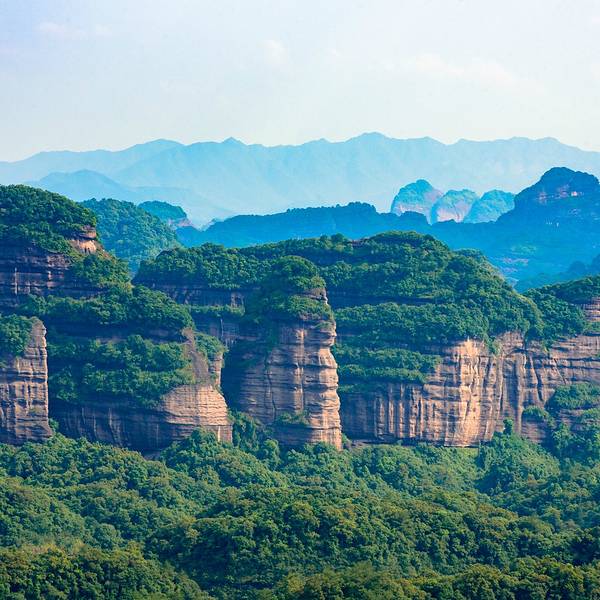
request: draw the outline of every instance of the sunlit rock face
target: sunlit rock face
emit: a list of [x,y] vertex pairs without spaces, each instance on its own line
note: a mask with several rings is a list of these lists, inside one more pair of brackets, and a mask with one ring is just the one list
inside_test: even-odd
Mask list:
[[[543,442],[547,434],[544,424],[523,417],[524,409],[533,406],[543,408],[558,388],[579,383],[600,384],[600,335],[592,333],[557,342],[548,350],[538,343],[526,343],[520,335],[506,334],[500,338],[493,353],[483,342],[470,340],[430,349],[443,358],[424,384],[390,383],[385,391],[377,390],[351,394],[344,398],[341,409],[342,429],[350,438],[371,442],[392,442],[398,440],[413,442],[425,441],[448,446],[473,446],[491,439],[494,433],[503,429],[504,419],[511,418],[515,424],[515,430],[535,442]],[[595,303],[595,310],[600,310],[600,303]]]
[[81,437],[147,452],[157,451],[189,436],[195,429],[202,428],[213,432],[220,441],[230,442],[232,438],[232,426],[228,417],[225,399],[219,390],[222,356],[218,355],[212,362],[196,349],[191,336],[185,343],[186,352],[191,359],[194,375],[194,383],[176,387],[167,393],[153,406],[145,406],[138,403],[100,399],[93,402],[75,403],[53,400],[50,404],[50,416],[58,421],[61,432],[71,437]]
[[224,389],[228,402],[264,424],[272,427],[278,440],[285,445],[293,446],[305,443],[327,442],[340,449],[341,443],[337,365],[331,351],[335,338],[335,325],[327,321],[297,321],[277,323],[272,334],[266,338],[259,333],[233,345],[229,359],[231,366],[224,371]]

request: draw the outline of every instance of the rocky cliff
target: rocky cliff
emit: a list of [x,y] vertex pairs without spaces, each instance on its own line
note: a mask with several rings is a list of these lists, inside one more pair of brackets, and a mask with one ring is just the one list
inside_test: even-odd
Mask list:
[[186,342],[186,352],[191,359],[194,373],[194,382],[187,385],[178,386],[162,396],[156,405],[148,406],[132,402],[118,402],[107,400],[79,403],[50,400],[50,416],[58,421],[61,432],[70,437],[85,437],[89,439],[131,448],[144,452],[151,452],[159,450],[190,435],[196,429],[201,427],[214,432],[220,441],[231,441],[232,427],[228,418],[226,401],[219,390],[222,355],[217,356],[211,363],[196,349],[192,336]]
[[278,322],[267,338],[260,334],[242,340],[232,346],[227,366],[223,373],[225,394],[231,404],[264,424],[272,427],[277,438],[285,445],[297,445],[305,443],[327,442],[340,449],[341,445],[337,366],[331,350],[335,340],[335,327],[333,323],[316,320],[299,320],[292,322]]
[[45,326],[37,319],[33,325],[30,340],[21,357],[0,357],[0,443],[20,444],[30,441],[43,441],[52,435],[48,422],[48,409],[47,358],[45,334]]
[[[228,404],[248,414],[272,429],[276,437],[285,445],[296,445],[309,442],[326,442],[341,448],[337,366],[331,350],[335,340],[335,328],[321,278],[317,287],[303,290],[295,289],[295,276],[318,277],[316,268],[303,258],[289,257],[265,270],[278,279],[276,285],[267,290],[258,285],[221,290],[208,287],[201,281],[194,284],[179,285],[146,280],[142,283],[166,293],[178,302],[192,305],[192,313],[199,329],[217,338],[229,348],[223,373],[223,388]],[[319,314],[325,309],[326,316],[287,309],[285,315],[277,312],[277,305],[289,302],[303,308],[307,302]]]
[[521,336],[506,334],[498,340],[497,348],[493,353],[483,342],[468,340],[452,345],[430,348],[443,359],[424,384],[389,384],[384,391],[349,394],[343,398],[341,409],[343,431],[351,438],[374,442],[387,442],[402,440],[413,442],[424,441],[450,446],[473,446],[490,439],[495,431],[503,429],[503,420],[509,418],[514,421],[516,430],[536,442],[543,441],[546,435],[544,423],[530,419],[523,419],[523,411],[530,406],[544,407],[557,388],[583,382],[600,383],[600,334],[591,333],[555,343],[549,350],[536,343],[526,343]]
[[451,220],[461,222],[470,211],[479,198],[476,193],[470,190],[464,189],[462,190],[450,190],[443,195],[431,208],[431,223],[438,223]]
[[[77,297],[88,295],[94,291],[87,287],[83,288],[70,277],[69,270],[72,264],[72,259],[64,253],[46,251],[35,245],[8,242],[1,245],[0,250],[0,306],[10,307],[18,304],[20,300],[31,294],[44,296],[58,292],[62,294]],[[72,247],[82,254],[93,254],[97,251],[96,230],[92,228],[85,228],[78,237],[68,240]]]

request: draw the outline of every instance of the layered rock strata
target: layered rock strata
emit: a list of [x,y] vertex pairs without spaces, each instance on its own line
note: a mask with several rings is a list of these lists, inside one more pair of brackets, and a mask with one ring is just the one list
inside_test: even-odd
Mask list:
[[194,372],[194,383],[176,387],[163,396],[155,406],[145,406],[131,402],[98,401],[79,404],[56,401],[50,403],[50,416],[58,421],[61,432],[70,437],[84,437],[88,439],[131,448],[144,452],[152,452],[163,448],[190,435],[196,429],[201,428],[213,431],[220,441],[230,442],[232,438],[232,427],[228,417],[225,399],[219,390],[221,365],[221,357],[217,357],[212,364],[207,361],[204,355],[196,350],[194,342],[191,338],[186,341],[186,351],[191,358]]
[[341,448],[341,433],[339,407],[337,365],[331,351],[335,338],[335,327],[333,323],[321,321],[298,321],[292,322],[277,322],[273,332],[266,340],[258,335],[249,337],[232,346],[224,374],[224,388],[226,396],[233,405],[264,424],[272,427],[277,438],[282,444],[292,446],[307,443],[325,442]]
[[600,384],[600,335],[591,333],[555,343],[549,350],[537,343],[527,343],[519,335],[507,334],[498,339],[497,349],[493,352],[482,342],[470,340],[443,347],[431,348],[432,353],[440,355],[442,360],[424,384],[402,383],[389,383],[384,390],[378,389],[364,393],[350,393],[343,398],[341,409],[343,430],[350,438],[372,442],[392,442],[399,439],[414,442],[424,441],[447,446],[472,446],[491,439],[494,433],[502,429],[505,418],[514,420],[516,430],[533,441],[542,442],[547,434],[544,424],[523,418],[523,411],[530,406],[543,407],[558,388],[584,382]]
[[0,442],[19,445],[29,441],[42,441],[53,435],[48,423],[48,410],[47,359],[45,329],[41,321],[35,319],[29,343],[21,357],[0,357]]
[[[262,423],[273,428],[274,434],[281,443],[292,446],[306,443],[327,442],[340,449],[341,445],[337,366],[331,350],[335,340],[335,324],[329,321],[298,319],[272,321],[273,327],[250,329],[231,316],[218,317],[207,314],[195,317],[197,327],[204,332],[217,338],[229,348],[223,378],[223,387],[228,404],[248,414]],[[243,308],[247,299],[256,292],[256,288],[217,290],[198,285],[178,286],[174,284],[160,284],[150,281],[139,282],[167,294],[178,302],[192,305],[233,308]],[[327,304],[325,290],[313,290],[309,297]]]
[[[70,279],[69,272],[72,262],[69,256],[61,253],[46,251],[34,245],[26,246],[8,243],[3,245],[0,249],[0,306],[10,307],[18,304],[20,300],[31,294],[44,296],[59,292],[64,295],[79,297],[89,294],[91,290],[83,290]],[[69,241],[74,249],[84,254],[94,254],[97,250],[96,231],[92,228],[87,228],[76,238]]]

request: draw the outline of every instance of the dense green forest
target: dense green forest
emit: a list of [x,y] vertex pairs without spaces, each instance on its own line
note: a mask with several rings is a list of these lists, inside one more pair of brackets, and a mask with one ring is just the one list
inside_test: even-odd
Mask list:
[[[56,435],[44,443],[0,447],[0,599],[86,599],[351,600],[374,599],[447,600],[590,600],[600,598],[600,388],[582,385],[560,388],[543,409],[530,409],[522,418],[546,422],[548,436],[540,446],[515,435],[511,421],[489,444],[471,449],[392,445],[353,447],[347,439],[341,452],[325,444],[285,449],[254,421],[234,413],[233,444],[218,442],[212,434],[199,431],[150,459],[131,451]],[[192,381],[186,344],[193,343],[210,360],[225,350],[215,338],[194,331],[194,320],[209,312],[263,326],[275,319],[335,319],[343,340],[336,345],[342,396],[356,386],[394,380],[422,381],[439,360],[430,345],[471,336],[491,345],[506,330],[546,343],[588,328],[579,305],[600,294],[600,277],[549,286],[519,295],[475,252],[455,252],[433,238],[412,233],[386,233],[355,243],[339,235],[236,250],[210,244],[188,250],[177,248],[143,264],[133,286],[123,262],[104,252],[85,256],[73,254],[67,239],[95,223],[94,216],[82,206],[69,218],[64,207],[67,200],[17,189],[20,200],[2,216],[3,236],[19,231],[47,250],[64,250],[72,259],[72,280],[94,284],[91,297],[30,297],[0,319],[0,360],[24,352],[36,317],[47,327],[50,400],[76,403],[101,399],[149,407],[171,387]],[[141,284],[156,281],[202,284],[211,289],[242,289],[248,296],[245,308],[184,306]],[[38,212],[55,202],[60,234],[50,226],[33,232],[25,206],[36,201]],[[324,303],[325,288],[334,312]]]
[[67,240],[75,237],[87,228],[96,227],[96,218],[91,211],[66,199],[61,195],[22,185],[12,185],[10,186],[0,186],[0,243],[33,244],[45,250],[66,253],[75,258],[76,254]]
[[133,452],[57,435],[44,444],[0,448],[0,594],[16,598],[204,598],[203,591],[220,599],[337,599],[392,598],[453,600],[592,599],[600,592],[600,467],[597,452],[570,455],[538,447],[513,434],[509,422],[506,431],[480,450],[429,447],[378,446],[337,452],[325,444],[285,451],[246,418],[237,418],[234,445],[218,443],[211,435],[197,432],[187,440],[166,450],[158,460],[148,460]]
[[[163,250],[179,246],[176,234],[161,218],[129,202],[125,202],[112,199],[105,199],[99,200],[93,199],[81,203],[95,214],[100,240],[106,249],[127,262],[131,270],[135,271],[142,260],[155,257]],[[177,207],[166,206],[177,212]],[[151,203],[161,205],[166,203]]]
[[142,203],[138,206],[148,213],[157,217],[162,221],[166,223],[171,224],[178,221],[187,219],[187,216],[185,212],[180,206],[176,206],[162,201],[147,201]]
[[[518,331],[525,337],[552,344],[558,337],[580,333],[589,327],[580,306],[584,294],[565,293],[560,287],[547,287],[520,295],[494,270],[481,254],[473,251],[456,252],[432,237],[411,232],[388,232],[355,242],[341,235],[301,240],[293,240],[234,250],[213,244],[164,252],[154,260],[142,262],[136,281],[150,285],[162,282],[200,285],[210,289],[240,289],[252,298],[275,264],[285,256],[299,256],[316,265],[334,312],[340,339],[334,349],[338,363],[342,398],[348,393],[369,386],[372,391],[378,388],[379,382],[400,381],[423,381],[437,364],[436,345],[468,338],[480,339],[493,347],[495,338],[507,331]],[[590,278],[577,285],[600,288],[600,278]],[[200,320],[207,314],[207,307],[190,307]]]
[[32,326],[32,320],[18,315],[11,314],[6,316],[0,315],[0,366],[2,365],[1,358],[11,356],[13,357],[22,355],[30,341]]
[[[162,294],[139,286],[115,287],[100,296],[85,299],[51,296],[47,298],[31,297],[17,309],[22,315],[41,318],[47,327],[49,378],[49,394],[51,399],[75,403],[104,399],[151,406],[159,400],[160,396],[177,386],[194,382],[190,360],[184,351],[182,330],[194,327],[189,311]],[[0,347],[3,339],[3,323],[12,323],[7,317],[0,321]],[[116,331],[121,341],[109,341]]]

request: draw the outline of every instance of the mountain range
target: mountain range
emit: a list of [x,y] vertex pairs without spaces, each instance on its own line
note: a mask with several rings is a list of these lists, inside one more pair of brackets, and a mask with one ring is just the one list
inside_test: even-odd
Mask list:
[[138,203],[147,200],[163,200],[181,205],[197,224],[236,214],[269,214],[297,207],[332,205],[357,201],[369,202],[385,212],[400,187],[418,179],[426,179],[439,189],[453,190],[472,189],[478,194],[495,188],[514,193],[535,181],[539,174],[557,165],[600,175],[600,153],[580,150],[551,138],[535,140],[519,138],[481,142],[463,140],[447,145],[430,138],[408,139],[393,139],[378,133],[369,133],[341,142],[332,142],[322,139],[298,145],[266,146],[255,144],[248,145],[231,138],[220,143],[202,142],[186,145],[166,140],[157,140],[120,151],[60,152],[44,152],[20,161],[0,163],[0,183],[27,183],[81,200],[109,196]]
[[430,224],[425,215],[413,210],[398,215],[393,213],[378,213],[374,207],[365,203],[353,203],[343,206],[289,210],[283,213],[263,216],[251,215],[238,216],[213,224],[202,231],[188,232],[185,240],[179,239],[186,245],[198,245],[205,242],[219,243],[228,246],[244,246],[295,238],[306,238],[339,233],[355,239],[390,230],[413,231],[431,235],[456,249],[473,249],[481,251],[512,282],[536,277],[541,273],[552,275],[568,271],[574,261],[591,262],[600,252],[600,184],[595,176],[565,168],[553,168],[548,171],[533,185],[526,188],[514,197],[514,208],[499,217],[496,221],[476,222],[448,220]]

